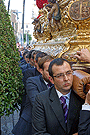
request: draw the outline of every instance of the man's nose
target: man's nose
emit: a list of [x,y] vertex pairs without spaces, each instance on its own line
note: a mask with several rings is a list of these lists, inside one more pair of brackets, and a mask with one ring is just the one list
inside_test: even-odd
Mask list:
[[64,80],[68,80],[68,78],[66,74],[64,74]]

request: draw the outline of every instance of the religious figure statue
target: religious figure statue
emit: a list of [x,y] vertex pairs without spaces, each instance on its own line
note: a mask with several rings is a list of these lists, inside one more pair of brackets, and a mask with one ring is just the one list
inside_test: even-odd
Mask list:
[[39,19],[35,18],[33,22],[32,23],[34,26],[34,34],[35,38],[37,38],[38,41],[38,38],[42,36],[41,31],[41,25]]
[[46,8],[49,13],[52,7],[52,5],[48,4],[44,7]]
[[34,29],[37,33],[41,33],[41,25],[39,21],[40,20],[36,18],[34,19],[35,25]]
[[51,10],[52,6],[53,5],[47,4],[45,7],[48,12],[47,14],[48,22],[48,26],[51,32],[52,26],[52,22],[53,22],[52,18],[48,18],[48,16]]
[[60,8],[58,3],[56,3],[56,0],[48,0],[48,2],[52,7],[48,15],[49,20],[50,20],[52,16],[53,20],[53,24],[56,29],[60,30],[61,28],[60,20],[61,20]]

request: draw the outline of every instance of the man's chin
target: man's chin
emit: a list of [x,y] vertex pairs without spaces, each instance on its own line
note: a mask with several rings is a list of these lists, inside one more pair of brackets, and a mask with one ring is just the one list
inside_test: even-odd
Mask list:
[[49,83],[50,81],[48,79],[44,78],[45,81]]
[[72,86],[68,86],[63,88],[65,91],[70,91],[71,87]]

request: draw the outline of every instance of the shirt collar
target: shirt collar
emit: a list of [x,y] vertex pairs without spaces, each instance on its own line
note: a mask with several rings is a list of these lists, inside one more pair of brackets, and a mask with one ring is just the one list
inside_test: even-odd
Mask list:
[[57,93],[59,98],[62,96],[66,96],[69,100],[70,98],[71,90],[70,88],[70,92],[68,94],[64,95],[60,92],[61,91],[56,90]]
[[46,85],[49,83],[47,82],[43,79]]

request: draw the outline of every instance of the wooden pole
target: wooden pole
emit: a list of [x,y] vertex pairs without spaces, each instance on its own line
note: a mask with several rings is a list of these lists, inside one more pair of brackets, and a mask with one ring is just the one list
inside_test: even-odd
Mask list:
[[8,14],[9,12],[10,4],[10,0],[8,2]]

